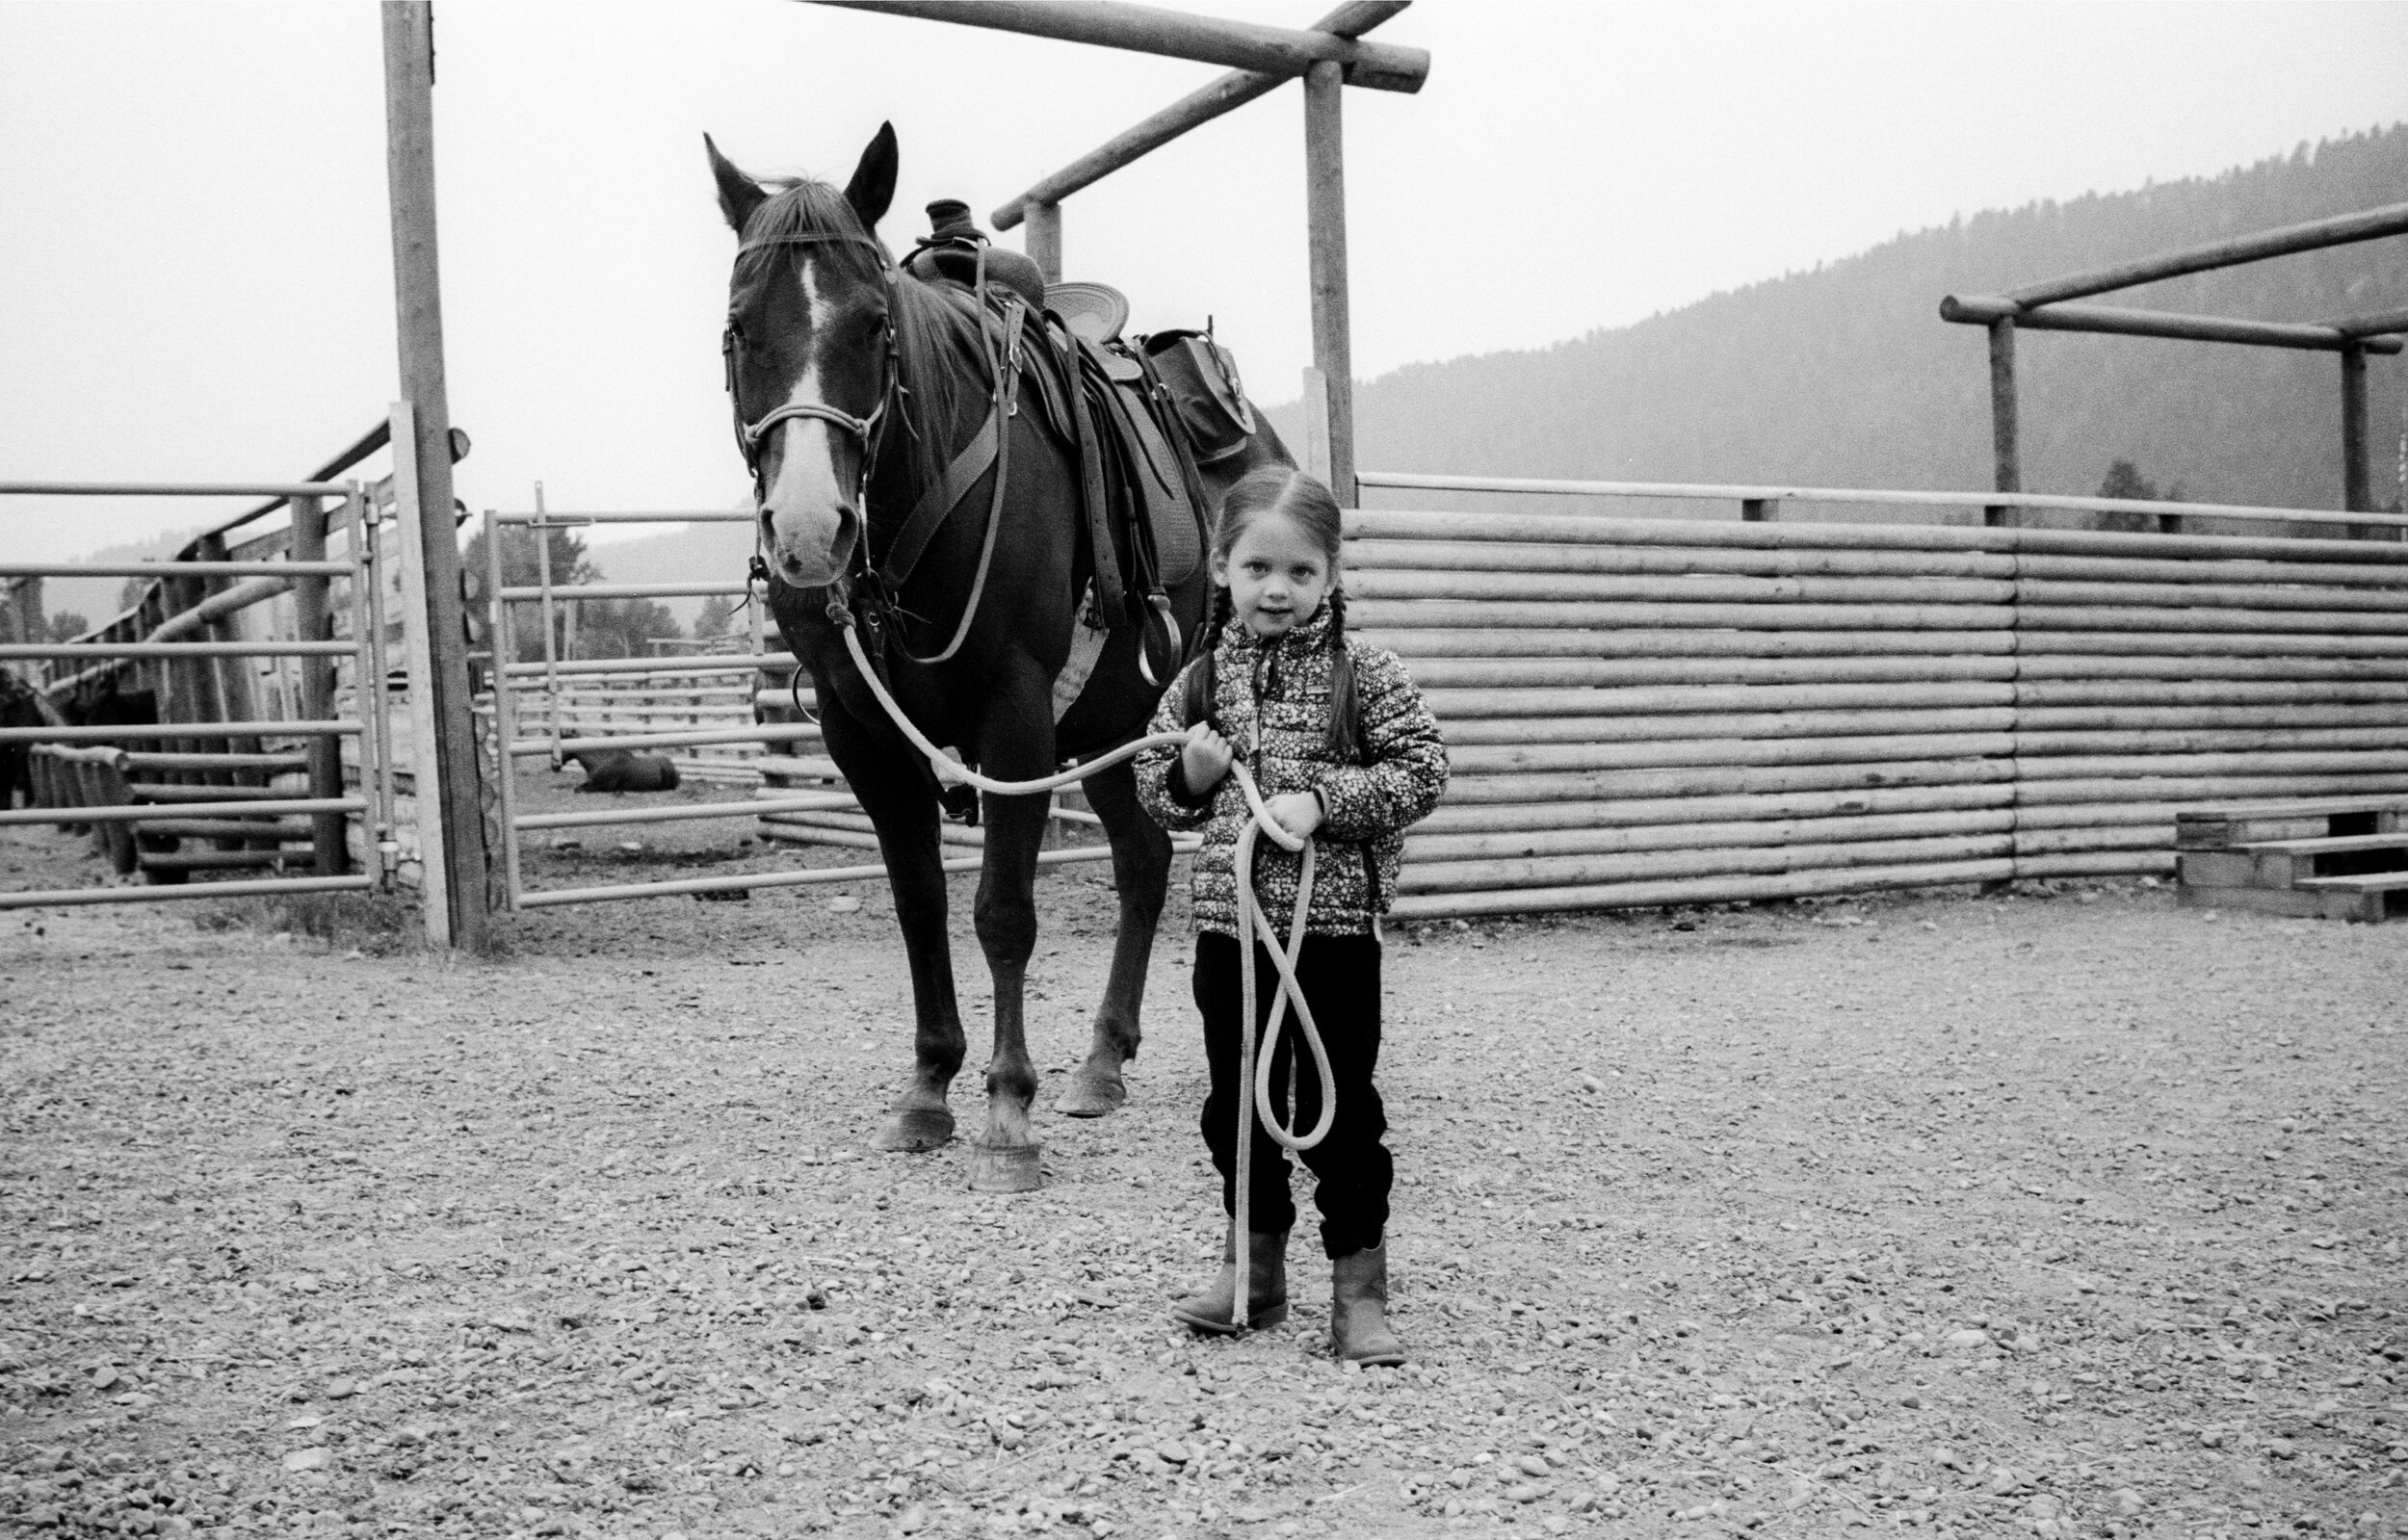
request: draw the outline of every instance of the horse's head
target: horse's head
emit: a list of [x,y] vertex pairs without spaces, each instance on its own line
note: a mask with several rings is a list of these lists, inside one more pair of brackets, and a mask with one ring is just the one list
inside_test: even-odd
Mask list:
[[728,382],[743,446],[754,475],[761,540],[773,570],[789,585],[817,587],[840,582],[863,527],[863,487],[874,442],[894,387],[891,262],[872,232],[892,199],[897,170],[896,137],[888,124],[872,140],[845,191],[803,178],[767,187],[730,164],[705,137],[722,212],[742,241],[734,267],[725,344]]

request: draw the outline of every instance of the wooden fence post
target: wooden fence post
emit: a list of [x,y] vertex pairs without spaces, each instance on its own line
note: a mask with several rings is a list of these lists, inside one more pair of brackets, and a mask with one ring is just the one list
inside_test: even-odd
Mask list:
[[413,668],[412,699],[425,699],[432,732],[412,746],[422,838],[430,806],[438,802],[444,886],[428,894],[431,912],[438,898],[448,910],[441,928],[449,945],[482,950],[485,934],[486,882],[482,806],[454,509],[451,431],[442,342],[432,112],[433,63],[431,8],[422,0],[385,0],[382,6],[388,151],[401,384],[410,433],[394,433],[395,485],[417,515],[403,532],[405,545],[415,545],[423,587],[408,631],[424,638],[426,669]]
[[1044,282],[1051,284],[1062,281],[1062,221],[1060,205],[1057,201],[1033,204],[1028,211],[1025,244],[1027,253],[1038,266]]
[[[2373,511],[2370,486],[2369,444],[2369,431],[2367,352],[2362,345],[2350,345],[2340,351],[2342,400],[2342,449],[2343,464],[2343,508],[2350,511]],[[2354,525],[2348,530],[2352,538],[2382,538],[2390,533],[2374,526]]]
[[1326,484],[1332,484],[1329,390],[1326,377],[1321,369],[1309,365],[1302,370],[1301,400],[1305,420],[1302,449],[1304,472]]
[[1343,72],[1338,65],[1326,61],[1315,65],[1304,77],[1306,177],[1314,365],[1324,376],[1328,419],[1328,484],[1342,508],[1358,506],[1355,473],[1342,127]]
[[[2000,318],[1988,326],[1994,444],[1994,489],[2002,493],[2023,491],[2021,477],[2017,388],[2015,370],[2015,326],[2012,318]],[[1984,525],[1999,526],[2012,522],[2013,510],[2008,505],[1997,505],[1984,509]]]

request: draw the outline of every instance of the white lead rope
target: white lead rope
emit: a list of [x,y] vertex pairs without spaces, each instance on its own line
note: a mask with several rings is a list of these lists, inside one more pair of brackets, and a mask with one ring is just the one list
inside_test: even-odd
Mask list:
[[[1335,1118],[1335,1081],[1325,1049],[1295,971],[1304,939],[1314,877],[1314,849],[1310,840],[1290,834],[1269,816],[1251,774],[1241,760],[1230,766],[1253,816],[1238,839],[1235,854],[1243,1029],[1237,1129],[1233,1253],[1236,1270],[1232,1323],[1241,1330],[1248,1323],[1251,1264],[1245,1241],[1250,1232],[1251,1132],[1256,1117],[1274,1141],[1293,1151],[1311,1149],[1325,1137]],[[989,778],[946,756],[903,713],[868,661],[853,626],[844,627],[845,642],[860,675],[899,730],[925,755],[937,776],[999,796],[1035,795],[1074,783],[1152,746],[1185,746],[1185,734],[1169,733],[1141,737],[1093,760],[1048,777],[1009,782]],[[1298,1137],[1278,1116],[1270,1095],[1275,1048],[1291,1002],[1314,1061],[1322,1091],[1320,1118],[1311,1133]],[[1287,945],[1282,949],[1252,878],[1256,838],[1263,834],[1302,857],[1297,897],[1291,916]],[[1260,1053],[1255,1008],[1255,948],[1258,928],[1280,980],[1267,1031],[1273,1053]]]

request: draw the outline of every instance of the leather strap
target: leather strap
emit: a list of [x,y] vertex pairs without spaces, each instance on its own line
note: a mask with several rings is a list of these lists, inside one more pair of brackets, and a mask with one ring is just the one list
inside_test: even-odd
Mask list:
[[[878,575],[890,591],[899,591],[909,579],[938,529],[997,460],[1009,408],[1016,404],[1017,378],[1000,381],[997,397],[982,426],[949,463],[938,483],[926,489],[896,534],[878,566]],[[1005,328],[1005,371],[1016,377],[1021,331],[1026,316],[1025,306],[1015,300],[1008,303]]]
[[[1106,449],[1086,391],[1088,364],[1086,354],[1090,345],[1074,333],[1068,333],[1071,379],[1069,394],[1082,478],[1083,499],[1089,527],[1095,587],[1099,610],[1110,625],[1116,625],[1127,613],[1127,593],[1112,535],[1112,511],[1106,487],[1103,459]],[[1096,369],[1096,378],[1104,379],[1101,369]]]

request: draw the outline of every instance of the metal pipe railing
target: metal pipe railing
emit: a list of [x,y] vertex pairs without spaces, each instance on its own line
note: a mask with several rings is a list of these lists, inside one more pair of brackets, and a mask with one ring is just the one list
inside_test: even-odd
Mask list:
[[[0,644],[0,661],[112,660],[45,686],[54,695],[139,662],[269,658],[351,659],[357,676],[358,713],[299,719],[231,718],[243,696],[229,696],[213,720],[0,729],[0,743],[26,743],[72,770],[65,784],[83,783],[56,806],[0,810],[0,826],[66,823],[120,829],[151,824],[162,832],[277,842],[294,837],[289,815],[353,815],[375,822],[378,846],[391,848],[391,787],[374,531],[359,483],[317,481],[250,483],[0,482],[0,495],[209,496],[267,497],[301,508],[316,499],[340,499],[349,519],[351,559],[274,560],[0,564],[0,577],[102,576],[154,579],[145,600],[78,641]],[[255,740],[345,738],[360,741],[363,787],[359,795],[277,796],[267,786],[128,782],[129,769],[188,775],[274,774],[306,770],[301,755],[247,749],[204,752],[192,744]],[[392,875],[389,857],[381,873],[118,888],[0,893],[0,909],[370,889]],[[351,639],[235,640],[225,622],[244,610],[294,591],[297,585],[327,586],[339,577],[350,583],[354,634]],[[281,864],[286,852],[264,850],[144,852],[156,866],[185,870]],[[236,581],[152,624],[164,585]],[[127,832],[107,836],[125,872],[138,860]],[[161,742],[188,746],[143,752],[119,744]]]

